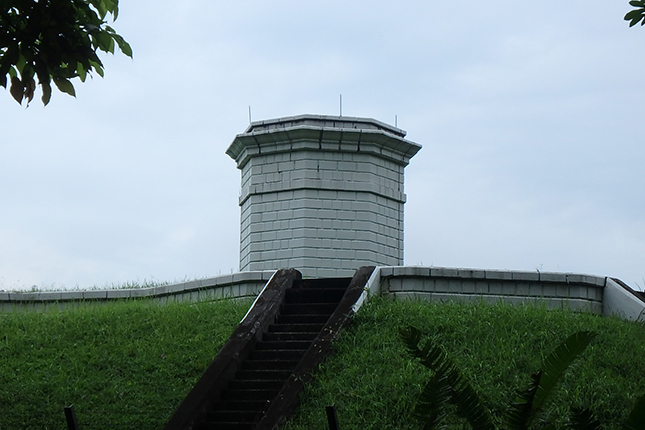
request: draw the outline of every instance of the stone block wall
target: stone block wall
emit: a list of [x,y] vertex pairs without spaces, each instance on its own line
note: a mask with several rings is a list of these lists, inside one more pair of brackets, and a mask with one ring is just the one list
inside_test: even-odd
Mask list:
[[351,276],[356,268],[365,265],[399,265],[403,263],[403,206],[406,199],[403,188],[404,168],[420,146],[403,139],[403,131],[371,119],[303,115],[296,117],[253,123],[245,133],[237,136],[227,153],[236,160],[241,173],[241,193],[240,270],[272,270],[284,267],[296,267],[306,276],[317,277]]
[[514,304],[542,303],[551,308],[560,308],[604,314],[603,296],[607,278],[594,276],[564,273],[482,270],[450,268],[406,266],[402,267],[380,267],[379,293],[394,298],[416,298],[426,300],[451,301],[482,301],[490,303],[502,302]]
[[54,308],[63,309],[70,306],[107,303],[115,300],[146,299],[157,301],[161,303],[176,301],[180,302],[185,301],[193,302],[231,298],[255,298],[275,272],[265,271],[263,272],[239,272],[233,274],[145,288],[64,291],[20,292],[0,292],[0,312],[23,311],[27,310],[40,311]]
[[[416,299],[442,301],[482,301],[490,303],[531,304],[546,305],[551,308],[561,308],[607,315],[613,315],[630,320],[645,321],[645,304],[640,293],[633,290],[618,279],[568,273],[556,273],[486,270],[437,267],[396,266],[392,267],[376,267],[369,280],[364,293],[355,306],[355,312],[370,296],[381,295],[394,299]],[[273,271],[260,272],[239,272],[234,274],[180,283],[139,289],[44,292],[0,292],[0,312],[60,308],[85,304],[100,304],[115,300],[132,299],[148,299],[161,302],[211,300],[232,297],[256,297],[274,273]]]

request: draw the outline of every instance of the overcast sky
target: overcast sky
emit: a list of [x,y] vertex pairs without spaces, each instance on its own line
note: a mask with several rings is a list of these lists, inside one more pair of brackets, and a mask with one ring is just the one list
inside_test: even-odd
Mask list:
[[424,146],[406,169],[405,264],[415,265],[572,272],[616,277],[641,290],[645,276],[645,143],[643,128],[645,108],[645,27],[629,28],[623,17],[630,8],[626,0],[544,0],[532,3],[503,0],[481,2],[269,0],[229,2],[198,0],[120,0],[120,16],[113,26],[133,47],[134,57],[103,55],[107,75],[76,84],[77,99],[55,92],[47,108],[35,101],[25,110],[5,90],[0,91],[0,289],[105,287],[127,282],[172,281],[237,272],[239,253],[239,171],[224,150],[248,125],[250,105],[253,121],[307,113],[337,115],[342,93],[343,115],[375,118],[408,131],[407,138]]

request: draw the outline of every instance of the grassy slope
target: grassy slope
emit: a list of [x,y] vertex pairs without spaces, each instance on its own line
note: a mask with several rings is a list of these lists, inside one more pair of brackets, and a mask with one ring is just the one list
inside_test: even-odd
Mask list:
[[37,429],[66,429],[63,407],[72,403],[82,430],[128,429],[157,429],[162,427],[228,337],[248,308],[250,301],[224,301],[213,303],[188,304],[172,303],[160,305],[144,301],[128,301],[101,305],[84,306],[64,311],[33,312],[0,314],[0,430]]
[[[406,357],[396,329],[403,324],[413,324],[423,329],[444,345],[485,396],[490,406],[498,412],[512,397],[513,390],[527,383],[529,373],[536,370],[542,357],[570,333],[583,328],[598,331],[600,335],[571,370],[553,403],[564,407],[551,412],[558,416],[570,404],[591,404],[604,423],[620,422],[637,395],[645,391],[645,379],[638,377],[645,373],[645,328],[641,325],[590,315],[503,306],[471,306],[388,301],[376,299],[361,311],[350,329],[344,333],[333,357],[325,363],[314,384],[308,387],[303,406],[287,429],[325,429],[324,405],[335,403],[342,429],[418,429],[419,425],[410,416],[410,410],[428,374],[421,366]],[[157,429],[162,427],[247,310],[249,302],[224,301],[215,303],[157,305],[146,301],[129,301],[53,312],[0,314],[0,430],[65,428],[63,406],[74,403],[81,429]]]
[[[592,315],[524,307],[475,305],[433,304],[414,302],[393,302],[377,299],[360,311],[350,329],[342,335],[334,356],[323,365],[314,383],[310,385],[297,416],[285,426],[285,430],[326,429],[325,405],[335,404],[340,425],[344,429],[419,429],[420,425],[411,416],[411,408],[429,375],[423,367],[406,356],[398,335],[398,327],[404,324],[415,325],[445,347],[451,356],[480,392],[498,418],[512,398],[516,389],[525,387],[530,381],[529,373],[537,371],[542,358],[570,334],[581,329],[594,330],[600,334],[570,370],[552,401],[546,418],[567,416],[569,405],[590,405],[600,420],[610,428],[623,421],[638,395],[645,393],[645,328],[640,324]],[[452,428],[462,428],[461,422],[455,419]]]

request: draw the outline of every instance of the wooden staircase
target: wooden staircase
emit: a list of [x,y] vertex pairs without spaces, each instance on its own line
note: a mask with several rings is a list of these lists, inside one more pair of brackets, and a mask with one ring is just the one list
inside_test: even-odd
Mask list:
[[311,379],[311,374],[331,351],[331,343],[338,337],[339,331],[351,318],[353,306],[359,298],[374,268],[362,267],[350,278],[312,279],[302,280],[300,273],[290,268],[276,272],[236,330],[163,430],[258,430],[263,429],[270,430],[286,421],[297,405],[298,395],[305,382]]

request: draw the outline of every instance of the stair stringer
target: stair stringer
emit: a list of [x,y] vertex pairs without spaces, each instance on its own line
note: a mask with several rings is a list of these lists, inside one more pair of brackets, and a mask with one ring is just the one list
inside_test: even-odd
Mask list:
[[284,299],[285,291],[290,288],[296,280],[300,280],[302,276],[300,272],[294,269],[280,269],[274,274],[255,301],[249,311],[193,388],[189,393],[166,425],[162,430],[190,430],[204,418],[212,404],[220,400],[220,396],[256,343],[270,324],[274,323]]
[[332,344],[338,337],[342,329],[349,324],[354,313],[354,306],[360,298],[371,275],[375,268],[374,266],[365,266],[358,269],[351,280],[344,295],[336,309],[332,314],[323,328],[292,373],[255,428],[257,430],[272,430],[285,423],[298,406],[299,396],[305,384],[311,380],[313,373],[323,361],[332,352]]

